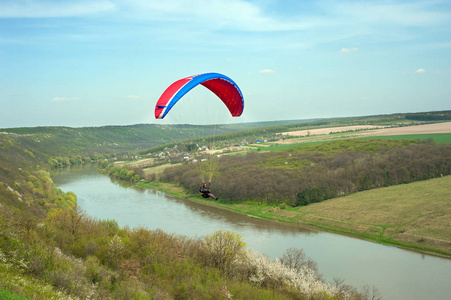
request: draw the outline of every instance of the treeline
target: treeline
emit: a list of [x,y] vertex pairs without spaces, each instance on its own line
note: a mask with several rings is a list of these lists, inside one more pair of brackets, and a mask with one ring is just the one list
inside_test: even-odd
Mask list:
[[137,159],[140,157],[131,153],[112,153],[108,154],[94,153],[89,156],[74,155],[72,156],[64,156],[50,157],[47,161],[47,165],[53,169],[58,168],[62,168],[71,166],[87,164],[88,163],[107,164],[111,161],[124,160],[132,160]]
[[[212,183],[212,191],[221,198],[236,202],[253,202],[275,204],[285,203],[294,206],[304,205],[360,191],[432,178],[451,174],[451,144],[420,143],[414,140],[347,140],[293,148],[288,151],[264,153],[251,153],[245,156],[226,156],[218,160],[218,167]],[[166,181],[175,182],[192,191],[196,191],[201,181],[198,169],[189,164],[179,167],[166,169],[160,178]]]
[[113,164],[107,161],[103,161],[98,165],[98,169],[102,172],[105,173],[111,177],[115,179],[118,179],[136,183],[138,182],[145,177],[143,170],[139,168],[127,168],[124,166],[116,166]]
[[451,120],[451,111],[442,111],[444,112],[440,112],[420,113],[408,114],[406,115],[406,119],[410,120],[421,121],[440,121]]
[[52,157],[47,160],[47,164],[53,169],[56,168],[67,167],[73,165],[79,165],[87,163],[97,162],[98,160],[106,158],[102,155],[97,153],[91,156],[84,156],[78,155],[67,157],[62,157],[60,156],[56,157]]

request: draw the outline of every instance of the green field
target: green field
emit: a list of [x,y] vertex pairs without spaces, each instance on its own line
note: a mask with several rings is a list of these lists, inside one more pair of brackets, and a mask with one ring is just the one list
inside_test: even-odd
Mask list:
[[[336,134],[332,134],[320,136],[310,137],[295,138],[293,143],[281,144],[269,143],[265,143],[261,145],[252,145],[252,147],[261,151],[282,151],[290,148],[308,145],[313,145],[321,143],[328,142],[335,140],[348,139],[354,137],[347,133],[338,133]],[[406,140],[406,139],[417,140],[426,140],[431,139],[435,142],[440,144],[447,143],[451,143],[451,133],[439,133],[435,134],[423,134],[403,135],[381,136],[360,137],[356,136],[354,138],[364,139],[368,140],[375,139]],[[352,133],[355,135],[357,133]]]
[[[267,215],[283,221],[307,224],[330,231],[347,234],[383,243],[451,256],[451,233],[449,226],[451,219],[451,175],[446,177],[377,189],[357,193],[344,197],[337,198],[303,207],[286,209],[278,209],[271,211],[263,212]],[[248,214],[253,212],[247,210]]]
[[23,300],[28,299],[23,297],[6,290],[3,290],[1,287],[0,290],[0,299],[5,300]]
[[398,140],[405,139],[412,139],[425,140],[430,138],[434,140],[437,143],[451,143],[451,133],[438,133],[434,134],[420,134],[404,135],[382,136],[366,137],[362,139],[394,139]]
[[444,177],[356,193],[346,196],[292,210],[300,215],[296,216],[300,222],[316,224],[321,227],[332,229],[371,239],[379,242],[414,248],[421,250],[451,255],[451,231],[449,227],[451,223],[451,176]]

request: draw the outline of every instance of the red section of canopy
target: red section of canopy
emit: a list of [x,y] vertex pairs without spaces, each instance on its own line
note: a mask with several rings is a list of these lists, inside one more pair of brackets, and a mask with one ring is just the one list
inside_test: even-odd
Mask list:
[[229,110],[233,117],[236,117],[241,115],[243,111],[243,102],[241,94],[239,90],[230,82],[224,79],[219,78],[217,79],[213,79],[200,83],[204,86],[210,90],[215,94],[222,100]]

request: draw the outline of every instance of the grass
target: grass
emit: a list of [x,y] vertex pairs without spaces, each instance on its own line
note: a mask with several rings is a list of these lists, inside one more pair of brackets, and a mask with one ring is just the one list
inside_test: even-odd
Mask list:
[[143,169],[145,175],[154,174],[161,174],[166,168],[175,167],[181,165],[181,163],[172,164],[168,163],[160,165],[147,167],[143,168]]
[[278,206],[262,205],[247,203],[236,204],[224,202],[206,201],[198,197],[184,193],[182,188],[173,184],[163,183],[140,183],[139,186],[161,190],[167,193],[183,198],[233,211],[253,217],[275,221],[310,226],[322,230],[356,237],[377,242],[448,257],[451,257],[451,232],[448,227],[451,222],[451,175],[445,177],[366,191],[302,207],[289,207],[284,209]]
[[187,195],[186,191],[181,187],[173,184],[171,183],[167,183],[156,181],[152,182],[141,182],[137,184],[138,187],[155,189],[172,195],[181,198],[185,198]]
[[18,295],[6,290],[3,290],[0,286],[0,299],[5,300],[24,300],[28,298],[21,297],[23,296]]
[[[14,300],[37,299],[73,299],[62,290],[60,290],[38,279],[26,275],[14,268],[0,263],[0,299],[5,300]],[[32,295],[32,297],[26,297],[21,295]]]
[[399,135],[385,136],[376,136],[360,137],[359,135],[368,131],[359,131],[353,132],[337,133],[325,135],[303,137],[291,139],[292,143],[281,144],[271,143],[267,143],[264,145],[271,145],[266,147],[260,146],[253,146],[263,151],[281,151],[291,148],[301,146],[318,144],[335,140],[348,139],[353,137],[361,139],[379,139],[402,140],[410,139],[413,140],[425,140],[431,138],[437,143],[451,143],[451,133],[422,134]]
[[302,215],[301,220],[305,222],[317,222],[345,230],[353,230],[372,236],[377,239],[391,239],[403,243],[413,243],[424,248],[430,247],[439,249],[451,255],[451,233],[449,226],[451,219],[451,176],[434,179],[362,192],[297,209]]
[[[361,137],[356,136],[364,131],[358,131],[360,132],[341,133],[337,133],[320,136],[308,137],[299,138],[293,139],[294,143],[288,144],[271,144],[274,146],[266,147],[260,147],[262,151],[281,151],[299,146],[314,145],[332,141],[335,140],[349,139],[353,133],[356,138],[368,140],[374,139],[389,140],[426,140],[430,138],[434,140],[437,144],[447,144],[451,143],[451,133],[442,133],[420,134],[393,135]],[[299,142],[303,140],[305,142]]]
[[362,139],[394,139],[398,140],[405,139],[416,139],[423,140],[431,138],[432,139],[437,143],[451,143],[451,133],[437,133],[433,134],[418,134],[404,135],[382,136],[366,137]]

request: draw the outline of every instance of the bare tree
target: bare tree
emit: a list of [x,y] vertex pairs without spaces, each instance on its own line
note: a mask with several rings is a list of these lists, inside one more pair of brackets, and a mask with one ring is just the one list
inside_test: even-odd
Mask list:
[[295,248],[288,248],[285,252],[280,260],[284,265],[290,268],[297,270],[297,272],[301,274],[307,269],[313,270],[316,274],[315,275],[316,279],[322,281],[322,276],[319,272],[317,263],[313,260],[311,258],[307,257],[303,249]]

